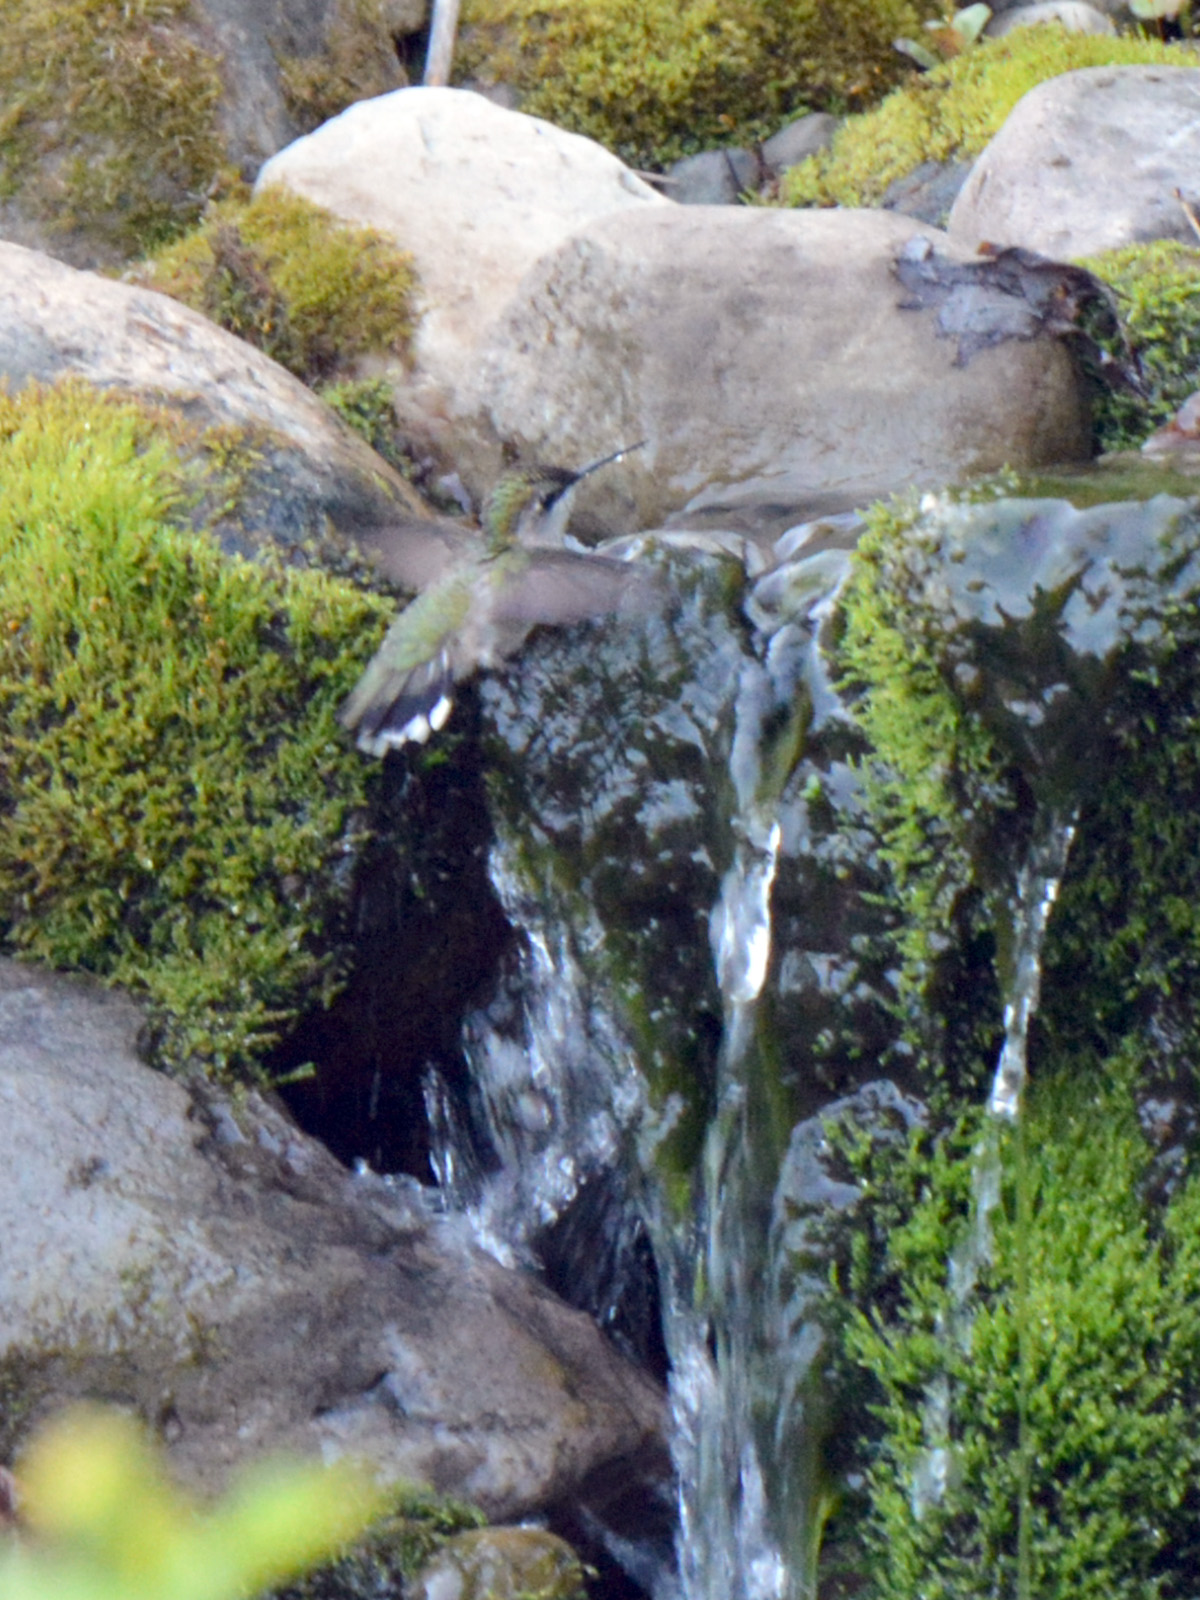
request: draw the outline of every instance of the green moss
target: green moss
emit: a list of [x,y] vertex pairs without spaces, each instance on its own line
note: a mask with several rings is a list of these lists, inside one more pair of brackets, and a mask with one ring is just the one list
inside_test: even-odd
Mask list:
[[412,476],[414,470],[411,458],[405,453],[400,442],[392,385],[384,379],[350,379],[321,386],[318,392],[323,400],[382,457],[406,476]]
[[837,667],[871,751],[860,763],[860,774],[880,845],[880,856],[895,887],[901,911],[897,940],[902,958],[901,988],[918,990],[928,981],[930,965],[948,947],[950,923],[958,900],[973,879],[980,811],[1011,803],[1001,780],[1005,762],[990,733],[969,707],[954,679],[943,619],[929,595],[939,564],[949,557],[942,544],[942,530],[925,524],[916,498],[873,507],[867,516],[868,530],[856,549],[853,574],[840,603]]
[[0,766],[0,930],[8,947],[61,968],[89,970],[147,997],[157,1020],[159,1057],[173,1066],[198,1058],[216,1071],[249,1073],[286,1018],[336,986],[342,952],[328,928],[346,896],[345,868],[361,815],[366,771],[335,723],[336,710],[380,636],[390,605],[318,572],[225,558],[212,540],[183,527],[191,483],[161,423],[131,404],[72,385],[0,398],[0,699],[4,727]]
[[282,88],[289,111],[304,131],[309,131],[357,101],[379,95],[403,85],[407,80],[399,65],[395,47],[385,23],[385,0],[338,0],[325,34],[323,51],[311,57],[277,53]]
[[279,186],[270,186],[248,203],[230,201],[214,208],[203,226],[146,265],[142,280],[209,315],[224,328],[251,342],[307,382],[327,377],[365,352],[404,354],[412,331],[414,275],[410,258],[376,230],[343,223],[327,211]]
[[[1104,1599],[1190,1594],[1196,1556],[1197,1470],[1200,1465],[1200,1181],[1186,1182],[1161,1212],[1145,1199],[1151,1152],[1138,1126],[1126,1070],[1114,1063],[1103,1079],[1066,1070],[1035,1088],[1027,1128],[1025,1229],[1017,1224],[1021,1156],[1012,1133],[1004,1136],[1004,1182],[1000,1208],[992,1214],[993,1247],[969,1311],[957,1301],[947,1265],[968,1234],[978,1133],[968,1119],[932,1153],[915,1151],[901,1183],[921,1195],[908,1217],[889,1231],[884,1271],[872,1283],[867,1307],[855,1315],[847,1346],[876,1391],[874,1440],[867,1448],[866,1595],[879,1600],[909,1600],[915,1594],[965,1599],[1017,1592],[1017,1518],[1023,1459],[1028,1462],[1033,1593]],[[914,1485],[939,1437],[949,1448],[947,1492],[914,1509]],[[929,1398],[943,1382],[950,1398],[944,1433],[930,1415]],[[1026,1451],[1020,1449],[1021,1370],[1026,1374]]]
[[455,1533],[485,1527],[486,1519],[474,1506],[411,1489],[401,1490],[388,1514],[373,1525],[366,1538],[343,1551],[335,1560],[282,1589],[260,1596],[257,1600],[379,1600],[383,1596],[397,1594]]
[[1147,393],[1143,398],[1127,391],[1103,390],[1093,406],[1098,446],[1111,452],[1140,444],[1156,427],[1161,426],[1200,385],[1200,249],[1174,241],[1160,240],[1103,253],[1081,263],[1109,284],[1115,292],[1124,333],[1140,360]]
[[891,43],[896,34],[914,31],[932,10],[920,0],[770,0],[583,0],[548,6],[544,0],[471,0],[464,13],[466,28],[456,71],[513,83],[522,93],[522,109],[600,141],[635,166],[662,167],[683,154],[713,145],[748,143],[773,131],[781,121],[810,107],[869,103],[904,76],[906,69]]
[[1179,46],[1143,39],[1069,33],[1056,25],[1020,29],[1001,39],[987,41],[890,94],[876,109],[848,119],[837,131],[830,149],[804,161],[785,175],[780,188],[784,205],[865,206],[879,203],[891,182],[908,174],[923,161],[972,160],[998,131],[1019,99],[1037,84],[1068,71],[1095,66],[1141,63],[1191,65],[1196,58]]
[[0,33],[0,199],[12,199],[56,231],[85,230],[91,238],[124,256],[141,252],[193,223],[226,158],[216,122],[221,85],[216,61],[187,34],[190,0],[8,0]]

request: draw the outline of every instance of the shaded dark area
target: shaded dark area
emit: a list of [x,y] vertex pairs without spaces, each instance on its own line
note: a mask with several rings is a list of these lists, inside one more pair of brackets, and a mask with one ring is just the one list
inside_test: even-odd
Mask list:
[[652,1246],[644,1221],[628,1196],[626,1174],[613,1169],[585,1185],[564,1212],[532,1241],[546,1283],[569,1304],[587,1311],[621,1350],[661,1382],[666,1382],[669,1364],[662,1328],[660,1284]]
[[[330,1009],[311,1013],[266,1063],[271,1075],[284,1076],[311,1062],[316,1074],[281,1091],[289,1109],[304,1129],[320,1138],[347,1165],[363,1159],[375,1171],[407,1173],[432,1182],[423,1077],[433,1067],[455,1097],[468,1095],[467,1069],[461,1048],[462,1016],[485,1000],[505,952],[516,937],[496,901],[486,872],[491,830],[473,730],[478,708],[469,694],[459,706],[454,727],[434,751],[397,752],[383,764],[373,823],[375,837],[358,862],[351,914],[357,961],[349,982]],[[486,1169],[490,1152],[480,1151],[479,1161]]]

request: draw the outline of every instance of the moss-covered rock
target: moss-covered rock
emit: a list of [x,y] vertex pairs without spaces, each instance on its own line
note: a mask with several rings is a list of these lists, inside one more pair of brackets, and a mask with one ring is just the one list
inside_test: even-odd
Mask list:
[[581,0],[549,6],[542,0],[469,0],[457,71],[513,83],[522,94],[522,109],[598,140],[635,165],[657,167],[712,144],[745,143],[765,135],[807,107],[836,108],[871,103],[907,72],[891,41],[935,12],[924,0],[791,0],[733,0]]
[[119,256],[134,254],[182,231],[195,221],[226,160],[217,122],[221,85],[217,61],[184,28],[191,0],[10,0],[0,30],[0,199],[15,201],[59,236],[81,231]]
[[838,130],[830,148],[792,168],[781,182],[781,198],[786,205],[877,205],[891,182],[908,174],[925,161],[972,160],[996,134],[1019,99],[1039,83],[1074,69],[1117,64],[1154,63],[1191,64],[1195,56],[1182,54],[1182,47],[1147,39],[1076,34],[1053,24],[1022,29],[983,43],[890,94],[876,109],[849,118]]
[[[1200,533],[1196,502],[1163,496],[1077,511],[1064,500],[991,498],[940,497],[875,509],[842,599],[837,667],[869,746],[859,766],[878,858],[889,869],[900,992],[928,1046],[939,1030],[957,1041],[953,1050],[933,1049],[930,1064],[968,1093],[980,1092],[995,1059],[999,1004],[1014,929],[1013,888],[1036,840],[1075,816],[1078,826],[1045,959],[1049,975],[1040,1021],[1075,1055],[1107,1057],[1164,1005],[1185,1015],[1200,976],[1200,917],[1192,916],[1194,863],[1200,856],[1200,825],[1194,825],[1195,731],[1200,719],[1195,565]],[[962,964],[974,943],[982,964],[967,977]],[[956,1007],[966,1021],[958,1032],[946,1019]]]
[[1200,385],[1200,249],[1174,241],[1158,240],[1104,253],[1081,263],[1110,285],[1116,297],[1124,334],[1140,363],[1146,393],[1139,395],[1122,388],[1098,394],[1094,413],[1098,447],[1109,452],[1139,445],[1155,427],[1161,426]]
[[147,263],[140,276],[150,285],[209,315],[221,326],[252,343],[307,382],[330,377],[367,352],[403,355],[412,332],[414,275],[411,258],[374,229],[344,223],[319,206],[274,184],[247,202],[231,201],[213,208],[204,225]]
[[585,1573],[574,1551],[564,1540],[545,1530],[533,1527],[490,1527],[459,1533],[449,1539],[409,1586],[410,1600],[434,1600],[451,1592],[464,1600],[586,1600]]
[[343,951],[336,928],[356,833],[361,830],[366,770],[336,724],[336,710],[377,643],[391,604],[316,571],[228,559],[208,536],[187,527],[189,504],[214,489],[172,443],[180,425],[134,405],[70,384],[0,399],[0,703],[4,708],[0,793],[5,825],[0,850],[0,928],[7,946],[59,967],[89,970],[149,998],[159,1023],[159,1058],[172,1066],[198,1059],[216,1071],[249,1073],[286,1018],[336,986]]
[[402,1490],[386,1514],[372,1525],[366,1536],[347,1548],[334,1559],[284,1587],[259,1596],[257,1600],[390,1600],[391,1596],[410,1592],[409,1587],[419,1571],[447,1544],[468,1530],[482,1530],[485,1520],[476,1507],[416,1490]]
[[[1076,512],[1062,501],[991,500],[986,493],[876,510],[844,594],[836,654],[870,750],[859,763],[867,827],[891,880],[879,903],[892,914],[898,970],[925,1021],[909,1033],[929,1112],[898,1157],[895,1127],[833,1140],[860,1192],[856,1205],[824,1225],[837,1291],[827,1310],[836,1341],[829,1391],[838,1395],[837,1468],[850,1487],[828,1530],[829,1546],[870,1600],[1019,1593],[1133,1597],[1189,1595],[1197,1555],[1196,1416],[1200,1403],[1200,1271],[1194,1106],[1200,1049],[1200,925],[1197,737],[1200,715],[1196,608],[1200,518],[1195,501],[1152,499]],[[1041,1001],[1030,1043],[1030,1085],[1020,1123],[989,1122],[979,1105],[997,1061],[1016,917],[1013,887],[1042,830],[1073,820],[1074,839],[1040,958]]]

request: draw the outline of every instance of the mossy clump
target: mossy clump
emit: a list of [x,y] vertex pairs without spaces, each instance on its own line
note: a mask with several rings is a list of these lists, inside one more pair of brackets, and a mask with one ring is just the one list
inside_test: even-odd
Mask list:
[[[859,1446],[867,1493],[852,1535],[858,1592],[872,1600],[909,1600],[916,1594],[979,1600],[999,1594],[1068,1594],[1089,1600],[1193,1594],[1200,1506],[1200,1180],[1190,1179],[1161,1207],[1146,1199],[1152,1152],[1139,1126],[1127,1071],[1114,1062],[1107,1075],[1079,1074],[1067,1065],[1035,1086],[1023,1131],[981,1128],[978,1113],[935,1142],[918,1133],[906,1166],[864,1174],[864,1211],[880,1205],[895,1185],[918,1196],[904,1221],[890,1221],[881,1265],[862,1252],[839,1286],[853,1303],[845,1349],[875,1396],[870,1436]],[[953,1267],[978,1229],[979,1175],[989,1137],[998,1140],[1003,1182],[989,1221],[990,1247],[972,1251],[978,1279],[967,1297]],[[1022,1502],[1032,1583],[1023,1592],[1017,1579]]]
[[376,1600],[403,1592],[422,1567],[458,1532],[486,1527],[486,1518],[477,1508],[460,1501],[434,1496],[415,1489],[400,1490],[387,1514],[373,1523],[365,1538],[356,1541],[333,1560],[283,1588],[260,1596],[256,1600]]
[[375,229],[348,224],[282,186],[272,185],[247,202],[228,201],[213,208],[202,226],[145,265],[142,280],[208,315],[221,326],[256,346],[306,382],[326,381],[366,352],[403,355],[411,338],[415,279],[411,258]]
[[373,450],[406,476],[412,474],[412,463],[401,447],[392,387],[384,378],[346,379],[321,386],[319,391],[321,397]]
[[896,939],[901,958],[899,976],[902,992],[923,990],[932,966],[952,944],[951,929],[963,896],[974,881],[981,831],[996,810],[1013,804],[1005,778],[1005,756],[957,683],[946,634],[947,621],[935,604],[938,565],[947,558],[941,524],[925,518],[920,500],[913,497],[871,507],[838,615],[837,672],[870,748],[859,769],[879,849],[899,906]]
[[188,34],[189,0],[8,0],[0,33],[0,200],[13,200],[56,233],[80,231],[121,257],[140,254],[194,224],[227,159],[217,123],[221,84],[217,61]]
[[386,25],[387,0],[338,0],[326,30],[322,52],[312,55],[277,54],[281,85],[289,112],[304,132],[310,131],[357,101],[372,98],[407,84],[407,77],[399,63],[395,43]]
[[986,41],[893,92],[875,109],[848,119],[836,132],[831,147],[786,172],[779,195],[786,206],[860,206],[878,205],[889,185],[926,161],[967,161],[977,156],[998,131],[1020,98],[1043,81],[1076,69],[1123,64],[1193,65],[1196,57],[1182,47],[1148,39],[1069,33],[1055,23],[1019,29],[1000,39]]
[[1124,334],[1139,360],[1146,393],[1140,396],[1125,389],[1105,389],[1096,396],[1094,412],[1097,445],[1106,452],[1139,446],[1154,429],[1169,420],[1185,399],[1200,387],[1200,248],[1174,241],[1159,240],[1107,252],[1081,262],[1110,286],[1115,293]]
[[746,144],[773,132],[781,122],[811,107],[844,107],[871,103],[904,77],[907,69],[891,44],[896,35],[914,31],[933,10],[922,0],[695,0],[577,0],[548,6],[544,0],[470,0],[464,15],[464,36],[456,71],[513,84],[522,93],[521,109],[601,142],[632,165],[660,169],[685,154],[716,145]]
[[335,989],[347,951],[335,932],[364,805],[367,768],[345,739],[335,713],[380,638],[392,605],[320,572],[227,558],[212,539],[185,526],[189,499],[202,492],[173,447],[169,424],[133,404],[72,384],[0,398],[0,704],[4,712],[0,751],[0,934],[9,949],[65,969],[86,969],[147,998],[156,1023],[159,1060],[176,1068],[200,1062],[216,1073],[249,1075],[288,1018]]

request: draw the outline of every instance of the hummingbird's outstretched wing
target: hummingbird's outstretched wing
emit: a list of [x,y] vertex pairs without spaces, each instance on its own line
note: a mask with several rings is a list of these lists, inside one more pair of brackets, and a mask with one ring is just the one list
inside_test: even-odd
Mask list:
[[399,614],[338,716],[344,727],[356,732],[358,747],[375,756],[409,742],[423,743],[444,725],[452,709],[454,683],[474,670],[476,661],[464,655],[463,636],[473,599],[469,573],[459,571],[421,594]]
[[539,549],[531,554],[521,570],[501,587],[492,609],[498,629],[524,629],[511,649],[516,649],[533,626],[564,626],[609,614],[635,615],[652,608],[662,596],[662,585],[657,573],[645,564],[568,551]]
[[479,535],[448,518],[422,519],[413,517],[354,531],[354,544],[369,556],[381,574],[399,587],[419,593],[438,583],[456,566],[479,555],[481,546]]
[[519,648],[534,626],[562,626],[611,613],[634,614],[651,608],[663,593],[658,576],[643,565],[570,552],[518,549],[498,558],[460,568],[402,610],[339,715],[344,726],[356,732],[359,748],[375,756],[410,742],[423,743],[444,725],[452,709],[454,687],[481,667],[494,667]]

